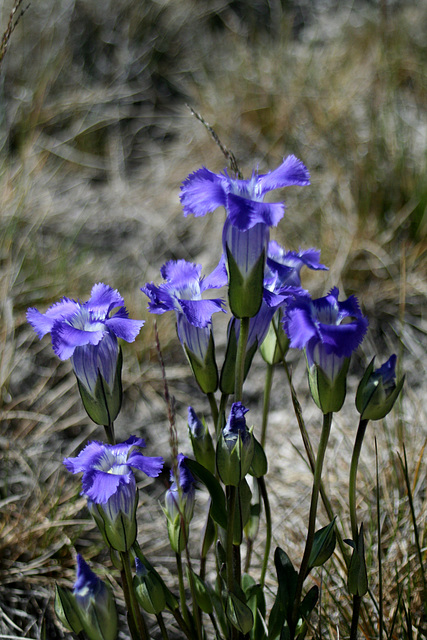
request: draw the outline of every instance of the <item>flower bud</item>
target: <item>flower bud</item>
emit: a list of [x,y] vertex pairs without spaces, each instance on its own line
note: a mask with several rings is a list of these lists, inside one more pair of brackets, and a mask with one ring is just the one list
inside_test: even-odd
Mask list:
[[[175,478],[172,470],[171,475],[172,484],[165,494],[165,505],[164,512],[167,518],[168,533],[171,546],[176,553],[180,553],[183,549],[185,545],[185,539],[188,538],[188,528],[193,515],[195,496],[194,479],[186,464],[186,457],[182,454],[178,454],[178,482]],[[185,537],[183,535],[182,526],[185,526]]]
[[218,440],[216,456],[217,470],[222,481],[225,485],[238,486],[240,482],[249,471],[252,461],[254,453],[254,445],[252,432],[246,427],[245,413],[248,411],[240,401],[232,404],[228,420]]
[[374,370],[374,357],[365,372],[364,376],[359,384],[356,396],[356,407],[361,415],[361,419],[372,420],[378,420],[384,418],[391,410],[403,386],[404,380],[403,376],[396,385],[395,376],[396,356],[392,355],[380,368]]
[[148,570],[140,560],[136,557],[135,561],[136,569],[136,575],[134,576],[133,583],[137,598],[141,606],[147,613],[158,614],[162,612],[166,606],[166,600],[164,588],[156,572]]
[[106,584],[93,573],[80,555],[77,555],[77,578],[72,592],[68,592],[60,587],[56,588],[55,611],[62,622],[75,633],[79,635],[83,630],[89,640],[115,640],[117,636],[117,613],[114,598],[110,587]]
[[188,424],[189,434],[193,450],[196,460],[213,474],[215,473],[215,453],[211,436],[204,420],[200,420],[192,407],[188,407]]

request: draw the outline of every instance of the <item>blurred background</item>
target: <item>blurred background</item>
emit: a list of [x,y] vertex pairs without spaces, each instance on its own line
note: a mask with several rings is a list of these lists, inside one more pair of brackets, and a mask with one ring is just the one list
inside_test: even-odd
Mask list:
[[[55,579],[71,585],[74,573],[73,545],[102,568],[103,556],[96,532],[92,531],[75,483],[60,468],[63,455],[73,455],[88,437],[102,437],[81,410],[70,365],[55,358],[47,338],[40,343],[26,323],[25,310],[32,305],[43,311],[63,295],[86,301],[93,283],[103,281],[120,290],[132,316],[147,319],[140,341],[125,347],[125,404],[117,429],[125,436],[130,430],[146,436],[149,456],[168,449],[168,431],[152,323],[141,287],[148,281],[159,281],[159,269],[166,260],[182,258],[203,264],[206,273],[219,261],[222,214],[183,219],[178,188],[187,174],[203,165],[218,173],[226,167],[226,158],[188,106],[201,114],[236,157],[244,176],[273,169],[293,152],[310,169],[312,186],[283,192],[288,212],[273,236],[289,249],[318,247],[329,272],[305,275],[304,284],[318,297],[337,284],[345,297],[355,292],[370,322],[370,332],[354,363],[352,376],[360,375],[367,360],[378,353],[379,363],[396,351],[407,374],[406,397],[396,416],[381,426],[383,483],[395,489],[383,495],[390,585],[385,614],[400,638],[406,617],[397,591],[410,594],[405,605],[420,625],[420,578],[411,563],[414,557],[404,483],[395,453],[406,444],[411,464],[413,496],[420,528],[426,536],[425,407],[427,324],[427,1],[403,0],[39,0],[20,2],[14,21],[24,12],[12,33],[0,67],[0,507],[0,633],[0,637],[59,638],[68,636],[52,623],[52,585]],[[285,521],[294,523],[286,543],[297,558],[307,514],[295,511],[295,500],[312,482],[304,463],[282,481],[281,470],[294,465],[295,447],[301,448],[282,378],[277,381],[271,423],[286,430],[273,434],[271,446],[282,452],[270,472],[272,491]],[[172,391],[184,442],[186,405],[204,405],[190,377],[175,334],[173,317],[157,318]],[[155,545],[163,486],[147,484],[143,527],[154,559],[162,563],[166,579],[170,570],[165,549]],[[332,487],[345,485],[355,423],[350,408],[338,422],[334,446],[341,457],[329,478]],[[322,631],[333,639],[348,622],[345,606],[334,603]],[[366,489],[359,507],[369,515],[373,508],[373,437],[365,471]],[[318,419],[306,392],[304,366],[295,362],[295,381],[307,403],[307,421]],[[256,417],[262,383],[255,377],[246,390]],[[13,1],[1,1],[1,33],[6,31]],[[277,521],[274,541],[283,545],[283,526]],[[337,490],[337,510],[345,505],[345,488]],[[367,636],[376,637],[368,615],[363,618]],[[370,543],[374,558],[375,530]]]

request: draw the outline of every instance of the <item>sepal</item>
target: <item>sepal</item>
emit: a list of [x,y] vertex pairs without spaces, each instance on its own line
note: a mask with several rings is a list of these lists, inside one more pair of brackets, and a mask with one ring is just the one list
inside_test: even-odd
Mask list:
[[229,278],[229,287],[228,291],[230,310],[236,318],[250,318],[256,315],[261,306],[263,294],[263,284],[265,260],[265,249],[261,254],[248,275],[244,277],[239,268],[227,244],[226,246],[227,262],[227,267]]
[[346,379],[350,361],[350,358],[345,358],[339,373],[336,374],[332,381],[319,365],[314,364],[310,367],[307,367],[308,371],[309,384],[312,397],[316,404],[323,414],[334,412],[338,412],[343,406],[346,394]]
[[71,592],[56,584],[55,591],[54,609],[57,617],[63,625],[66,628],[76,634],[79,634],[83,629],[80,619],[77,612],[75,598]]
[[251,466],[254,453],[254,446],[252,428],[243,441],[240,431],[237,435],[234,446],[231,446],[222,432],[218,440],[216,454],[216,462],[218,473],[223,483],[227,486],[238,486],[240,482],[247,474]]
[[116,371],[112,388],[111,389],[99,371],[93,395],[80,380],[76,375],[79,391],[83,405],[88,415],[93,422],[99,425],[108,425],[112,424],[120,412],[122,400],[122,387],[121,376],[123,359],[121,346],[118,351]]
[[194,376],[202,392],[206,394],[213,393],[218,389],[218,371],[215,358],[215,348],[212,330],[210,332],[209,341],[205,357],[203,361],[193,352],[189,348],[187,344],[183,345],[188,360]]

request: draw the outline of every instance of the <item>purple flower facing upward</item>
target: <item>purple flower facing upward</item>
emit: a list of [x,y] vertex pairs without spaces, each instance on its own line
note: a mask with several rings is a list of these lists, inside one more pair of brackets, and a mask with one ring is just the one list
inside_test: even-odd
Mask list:
[[350,357],[352,353],[362,341],[367,330],[368,322],[361,312],[357,299],[353,296],[342,302],[338,301],[339,290],[335,286],[327,296],[313,300],[306,297],[299,297],[288,305],[284,321],[284,327],[290,341],[290,346],[305,350],[309,369],[315,364],[319,366],[330,380],[334,380],[341,370],[345,359]]
[[283,216],[285,208],[283,202],[273,203],[264,203],[264,196],[269,192],[276,189],[294,185],[304,186],[309,184],[309,174],[305,166],[294,155],[287,157],[277,169],[266,174],[258,174],[254,171],[250,180],[241,180],[230,177],[227,172],[216,174],[203,167],[188,176],[181,186],[181,194],[180,198],[185,216],[192,214],[196,216],[203,216],[221,206],[225,208],[231,224],[241,231],[247,231],[257,225],[276,226]]
[[94,394],[99,372],[111,390],[114,384],[119,350],[117,337],[133,343],[144,322],[130,319],[122,298],[118,291],[102,283],[98,283],[92,288],[90,300],[83,303],[64,297],[59,302],[54,304],[43,314],[34,308],[28,308],[27,319],[40,338],[51,332],[53,350],[60,359],[65,360],[71,358],[72,365],[78,380],[82,383],[89,393]]
[[181,186],[181,201],[185,215],[203,216],[221,206],[225,208],[227,215],[222,234],[223,252],[226,258],[229,275],[229,301],[232,312],[238,318],[253,317],[260,308],[262,296],[262,281],[270,228],[277,225],[284,214],[284,202],[264,203],[264,196],[272,190],[293,185],[309,185],[309,174],[305,166],[294,156],[288,156],[277,169],[266,174],[253,173],[250,180],[232,179],[227,172],[220,174],[213,173],[204,167],[188,176]]
[[137,449],[145,447],[145,440],[132,435],[126,442],[113,445],[109,445],[96,441],[89,442],[78,456],[64,459],[64,464],[71,473],[83,473],[82,482],[82,493],[91,501],[97,504],[101,504],[115,517],[120,512],[132,512],[136,490],[136,484],[133,469],[140,470],[150,477],[157,477],[162,469],[164,460],[160,457],[146,457]]
[[206,290],[223,287],[227,284],[227,274],[224,260],[222,257],[220,262],[211,274],[205,278],[201,276],[201,266],[182,260],[168,262],[161,268],[161,274],[165,282],[157,286],[152,283],[148,283],[140,289],[150,298],[148,308],[152,313],[161,314],[167,311],[175,311],[176,316],[178,337],[185,351],[196,379],[204,393],[214,392],[217,387],[218,377],[215,359],[213,338],[211,328],[213,312],[223,311],[224,300],[220,299],[203,299],[202,295]]
[[135,514],[137,503],[137,491],[134,470],[140,470],[150,477],[157,477],[162,469],[164,460],[160,457],[146,457],[138,450],[145,446],[145,440],[132,435],[128,440],[121,444],[109,445],[95,441],[91,442],[82,450],[78,456],[64,459],[64,464],[71,473],[83,473],[82,482],[82,494],[88,498],[88,507],[106,541],[111,547],[120,551],[126,551],[133,543],[136,537],[136,523]]

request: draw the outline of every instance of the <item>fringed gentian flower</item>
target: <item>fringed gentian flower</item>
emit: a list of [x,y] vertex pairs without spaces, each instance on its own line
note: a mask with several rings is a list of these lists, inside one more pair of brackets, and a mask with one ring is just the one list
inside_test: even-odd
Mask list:
[[55,600],[55,611],[58,617],[65,626],[78,635],[83,630],[90,640],[115,640],[117,636],[118,618],[114,598],[111,588],[107,585],[92,571],[79,553],[77,559],[77,578],[72,592],[61,587],[57,586]]
[[245,416],[249,409],[245,408],[241,402],[234,402],[231,407],[228,419],[224,427],[218,440],[216,461],[218,473],[222,481],[225,485],[238,486],[240,482],[249,471],[252,461],[254,453],[254,443],[252,431],[248,429]]
[[98,424],[108,425],[113,422],[119,412],[121,404],[121,353],[118,343],[118,337],[132,343],[145,322],[130,319],[122,298],[118,291],[102,283],[98,283],[92,288],[90,300],[83,303],[64,297],[59,302],[54,304],[43,314],[33,307],[27,310],[27,319],[40,338],[50,332],[54,351],[61,360],[70,359],[77,378],[82,399],[89,416]]
[[216,269],[204,279],[201,275],[201,266],[182,260],[168,262],[161,268],[161,274],[165,282],[157,286],[152,283],[148,283],[140,289],[148,296],[150,301],[148,307],[151,313],[160,314],[170,310],[175,311],[176,315],[178,336],[188,358],[197,382],[204,393],[210,393],[216,390],[218,383],[218,376],[215,360],[213,336],[211,328],[213,312],[223,311],[224,300],[220,299],[202,299],[202,293],[210,289],[224,287],[227,283],[227,275],[223,258]]
[[334,287],[327,296],[314,300],[304,297],[299,298],[288,305],[284,322],[284,327],[289,338],[291,346],[305,350],[309,375],[310,387],[314,400],[324,413],[340,410],[345,398],[345,384],[350,356],[362,341],[367,331],[368,321],[362,314],[357,299],[353,296],[342,302],[338,301],[339,289]]
[[[186,463],[187,457],[180,453],[177,457],[177,462],[178,480],[175,476],[173,471],[171,471],[170,479],[172,483],[165,495],[165,507],[164,511],[167,518],[168,533],[172,548],[176,553],[180,553],[185,546],[185,540],[188,536],[189,524],[193,515],[195,496],[195,481],[193,476],[189,470]],[[184,525],[186,534],[184,538],[182,534],[182,525]]]
[[163,459],[159,457],[146,457],[137,449],[145,447],[145,440],[132,435],[126,442],[114,445],[108,445],[95,441],[89,443],[80,453],[77,457],[64,459],[64,463],[68,470],[74,473],[83,473],[82,482],[82,494],[88,498],[88,507],[108,545],[119,551],[126,551],[131,547],[136,537],[136,520],[137,494],[136,483],[133,471],[135,469],[142,471],[149,477],[157,477],[163,466]]
[[309,184],[309,174],[305,166],[294,156],[288,156],[277,169],[266,174],[258,174],[254,172],[250,180],[242,180],[231,178],[226,170],[223,174],[215,174],[204,167],[188,176],[181,186],[181,201],[185,215],[203,216],[221,206],[225,208],[227,215],[223,230],[223,250],[226,257],[230,283],[229,288],[230,307],[235,317],[241,318],[255,316],[261,304],[263,275],[269,237],[269,228],[277,225],[284,214],[284,202],[264,203],[264,197],[269,191],[293,185],[305,186]]

